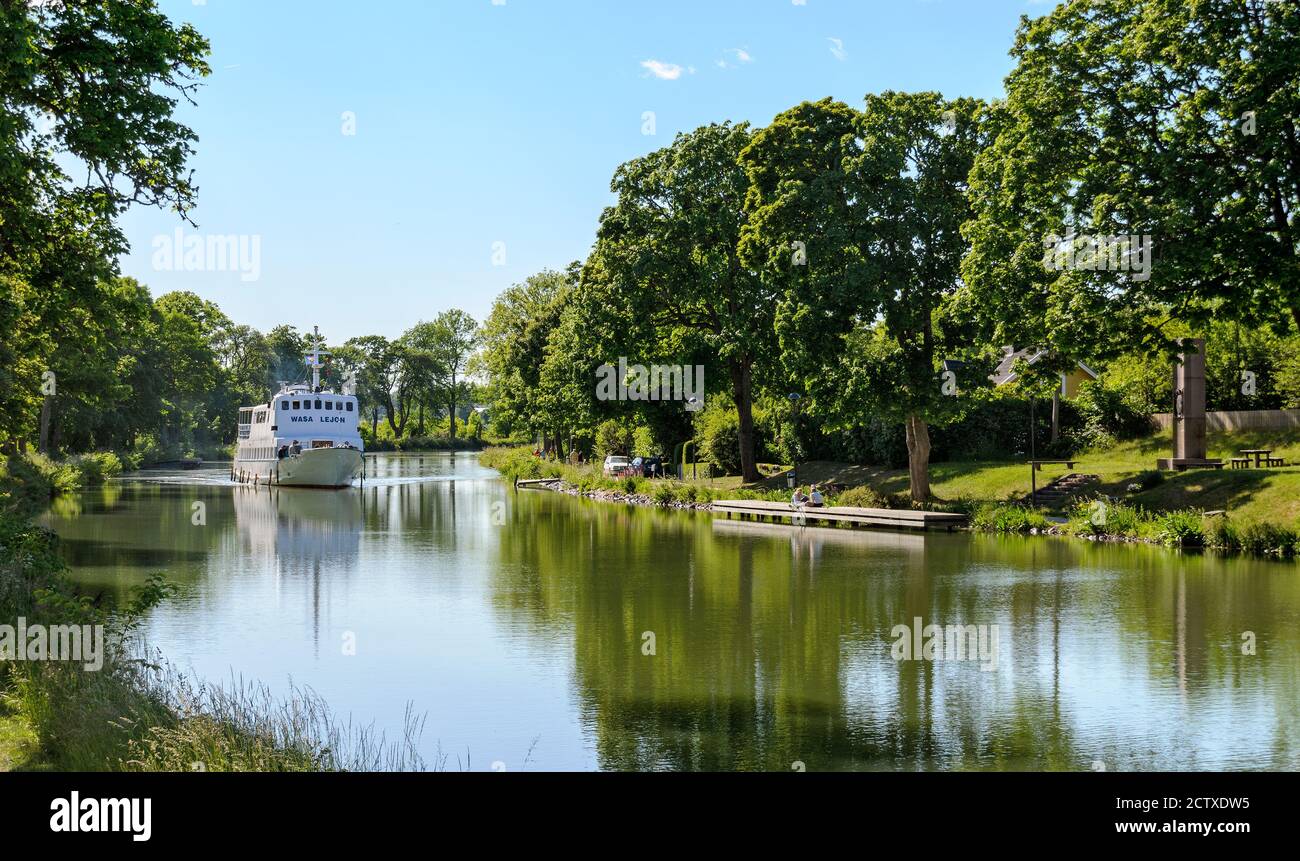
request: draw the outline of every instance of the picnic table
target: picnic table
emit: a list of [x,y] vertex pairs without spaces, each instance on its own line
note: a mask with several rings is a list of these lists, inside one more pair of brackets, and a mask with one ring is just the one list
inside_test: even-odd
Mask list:
[[1254,457],[1254,466],[1257,468],[1262,468],[1262,461],[1265,457],[1271,462],[1272,449],[1243,449],[1238,452],[1247,456],[1247,461],[1251,455]]

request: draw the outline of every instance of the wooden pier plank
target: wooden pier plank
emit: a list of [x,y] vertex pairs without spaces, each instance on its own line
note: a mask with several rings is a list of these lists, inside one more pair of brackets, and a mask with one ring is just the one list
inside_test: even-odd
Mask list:
[[712,503],[712,512],[729,515],[733,514],[786,519],[801,517],[806,521],[842,522],[867,526],[884,526],[914,529],[944,528],[951,529],[966,523],[966,515],[956,513],[835,506],[796,509],[787,503],[747,500],[718,500]]

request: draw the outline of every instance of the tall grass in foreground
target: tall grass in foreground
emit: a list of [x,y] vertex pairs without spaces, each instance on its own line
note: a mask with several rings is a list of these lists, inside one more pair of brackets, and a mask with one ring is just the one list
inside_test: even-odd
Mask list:
[[138,620],[171,591],[160,578],[151,578],[124,607],[103,607],[78,594],[68,578],[53,534],[11,514],[0,513],[0,622],[13,625],[20,615],[30,624],[61,625],[105,625],[104,664],[99,671],[85,671],[80,662],[0,661],[0,698],[33,729],[40,743],[41,763],[59,770],[231,771],[418,770],[443,768],[445,757],[428,764],[417,750],[424,722],[408,709],[402,738],[391,742],[372,728],[338,720],[314,691],[294,688],[286,699],[275,698],[266,687],[234,680],[227,686],[201,684],[189,679],[138,645]]
[[169,665],[157,664],[142,670],[137,685],[165,707],[170,719],[154,723],[128,743],[129,758],[122,765],[127,770],[154,771],[421,771],[445,769],[446,757],[440,753],[431,764],[418,751],[426,719],[408,704],[401,739],[390,741],[372,725],[360,726],[338,720],[323,699],[311,689],[291,686],[289,697],[279,699],[264,684],[232,678],[228,685],[209,685],[176,673]]

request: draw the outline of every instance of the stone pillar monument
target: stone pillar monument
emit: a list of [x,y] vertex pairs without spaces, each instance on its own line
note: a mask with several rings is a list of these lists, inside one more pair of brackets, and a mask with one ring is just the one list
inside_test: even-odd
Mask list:
[[1201,338],[1188,338],[1181,341],[1184,351],[1174,369],[1173,391],[1174,397],[1172,426],[1173,430],[1173,459],[1158,459],[1158,469],[1184,469],[1189,467],[1222,465],[1221,461],[1207,461],[1206,419],[1205,340]]

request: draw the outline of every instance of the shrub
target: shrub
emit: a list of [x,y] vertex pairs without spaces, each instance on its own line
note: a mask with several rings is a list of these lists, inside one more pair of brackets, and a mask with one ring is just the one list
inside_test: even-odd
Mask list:
[[1104,500],[1079,500],[1070,513],[1069,530],[1076,534],[1085,534],[1139,537],[1148,533],[1151,527],[1150,517],[1143,509]]
[[1146,470],[1137,474],[1130,485],[1136,485],[1139,491],[1147,491],[1161,484],[1165,479],[1164,473],[1158,470]]
[[681,502],[690,504],[694,504],[699,500],[701,493],[700,488],[692,484],[681,484],[677,490],[677,499]]
[[599,459],[611,454],[622,455],[628,455],[632,450],[635,442],[633,433],[622,424],[614,419],[610,419],[600,424],[596,430],[595,454]]
[[1241,537],[1233,522],[1232,524],[1226,516],[1210,519],[1208,528],[1206,532],[1206,542],[1209,547],[1220,550],[1235,551],[1241,549]]
[[1021,533],[1036,529],[1046,529],[1051,524],[1041,512],[1021,505],[990,505],[977,506],[972,514],[971,523],[976,530],[1000,533]]
[[1073,403],[1078,412],[1082,427],[1078,437],[1083,445],[1099,447],[1113,445],[1115,440],[1129,440],[1145,435],[1151,431],[1151,419],[1129,402],[1122,391],[1107,388],[1100,381],[1090,380],[1083,383]]
[[365,439],[366,451],[377,452],[404,451],[475,451],[483,448],[483,443],[477,439],[461,436],[453,439],[448,436],[410,436],[397,439],[386,437],[375,440]]
[[1193,510],[1168,512],[1157,519],[1158,538],[1163,544],[1181,547],[1203,547],[1206,542],[1206,531],[1204,527],[1202,512]]
[[1240,534],[1241,547],[1246,552],[1258,555],[1279,555],[1285,557],[1293,557],[1296,547],[1296,534],[1290,530],[1270,523],[1252,523],[1245,527]]
[[137,434],[127,457],[135,468],[146,466],[165,461],[178,459],[181,453],[178,447],[174,446],[169,447],[162,445],[157,435],[151,433]]
[[869,486],[862,485],[849,488],[839,494],[833,498],[832,504],[839,506],[845,506],[869,508],[885,508],[889,507],[887,498]]
[[64,479],[75,488],[98,485],[122,472],[123,466],[121,461],[113,452],[97,452],[75,456],[64,462],[69,475]]

